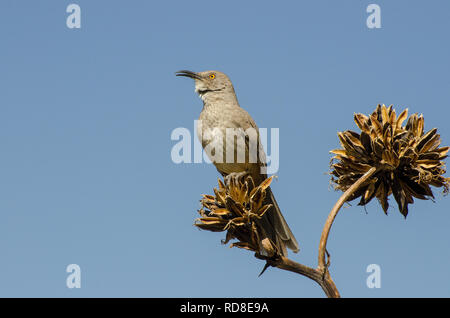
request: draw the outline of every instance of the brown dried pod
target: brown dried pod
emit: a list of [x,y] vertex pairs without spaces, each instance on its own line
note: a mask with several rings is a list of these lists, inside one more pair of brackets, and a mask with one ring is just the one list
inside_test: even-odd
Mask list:
[[345,191],[373,166],[377,169],[375,174],[352,195],[349,200],[360,198],[359,205],[365,205],[376,196],[386,214],[389,206],[388,198],[392,193],[400,211],[406,218],[408,212],[408,205],[414,202],[414,197],[423,200],[434,198],[430,185],[431,186],[444,188],[443,192],[448,194],[450,179],[443,176],[446,172],[444,160],[450,148],[446,147],[440,147],[440,137],[435,127],[424,134],[424,119],[422,115],[413,114],[407,119],[409,110],[405,109],[397,118],[396,113],[392,106],[378,105],[374,112],[369,116],[358,114],[354,114],[354,121],[362,133],[358,133],[350,130],[338,133],[339,140],[343,149],[338,149],[330,151],[334,156],[331,165],[331,180],[337,190]]
[[272,205],[261,205],[266,195],[266,190],[269,186],[273,177],[268,178],[255,188],[254,182],[250,176],[236,176],[231,179],[226,185],[219,178],[218,183],[219,187],[214,189],[214,195],[204,195],[201,200],[202,208],[198,211],[201,217],[197,219],[194,224],[201,229],[216,232],[227,231],[226,237],[223,243],[227,243],[234,238],[238,241],[230,245],[261,253],[262,250],[271,255],[275,254],[273,244],[270,242],[260,240],[261,232],[256,221],[261,218]]

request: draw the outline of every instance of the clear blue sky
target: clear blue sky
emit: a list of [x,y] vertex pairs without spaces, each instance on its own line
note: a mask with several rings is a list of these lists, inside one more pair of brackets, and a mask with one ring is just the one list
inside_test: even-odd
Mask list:
[[[66,27],[66,8],[72,1],[42,1],[4,0],[0,2],[0,296],[112,297],[323,297],[322,290],[310,279],[273,268],[257,278],[263,264],[249,252],[219,244],[224,234],[201,231],[192,227],[201,193],[211,193],[219,174],[208,164],[174,164],[170,158],[172,130],[180,126],[191,129],[202,107],[190,80],[173,76],[178,69],[202,70],[217,69],[227,73],[233,81],[241,106],[248,110],[260,127],[280,127],[280,169],[273,187],[277,200],[300,244],[301,252],[292,259],[316,267],[318,242],[327,214],[340,194],[329,187],[329,150],[339,147],[336,132],[354,128],[353,112],[370,113],[379,102],[424,114],[426,129],[438,127],[444,145],[450,145],[450,40],[450,1],[162,1],[73,1],[81,6],[81,30]],[[365,208],[354,205],[342,210],[333,226],[328,246],[332,263],[330,271],[343,297],[387,297],[450,296],[450,260],[449,249],[450,199],[436,190],[436,202],[420,201],[411,206],[407,221],[400,215],[392,198],[388,217],[375,200]],[[82,268],[82,288],[66,288],[66,265],[74,263]],[[382,29],[368,29],[366,7],[374,2],[381,6]],[[370,289],[366,285],[366,266],[377,263],[381,268],[381,289]]]

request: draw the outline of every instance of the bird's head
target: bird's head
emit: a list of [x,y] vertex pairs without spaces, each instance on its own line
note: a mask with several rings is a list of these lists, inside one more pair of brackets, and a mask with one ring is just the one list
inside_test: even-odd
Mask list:
[[218,71],[214,71],[194,72],[186,70],[181,70],[176,72],[176,76],[182,76],[191,78],[195,80],[195,90],[199,95],[203,99],[209,95],[220,95],[228,93],[232,93],[234,96],[234,89],[232,84],[230,80],[227,75],[223,73]]

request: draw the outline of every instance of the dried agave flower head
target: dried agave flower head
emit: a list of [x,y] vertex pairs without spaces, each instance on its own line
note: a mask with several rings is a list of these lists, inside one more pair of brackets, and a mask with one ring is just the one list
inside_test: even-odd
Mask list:
[[262,205],[266,194],[266,190],[269,186],[273,177],[268,178],[256,188],[252,178],[249,175],[230,178],[230,182],[225,184],[219,179],[219,189],[214,188],[215,195],[204,195],[201,200],[202,208],[198,211],[201,216],[194,224],[199,228],[215,232],[227,231],[226,238],[222,243],[226,244],[232,239],[236,239],[239,241],[230,245],[235,246],[271,256],[275,255],[275,249],[273,244],[266,239],[259,239],[262,237],[258,221],[271,206],[272,204]]
[[377,197],[386,215],[388,208],[388,196],[393,194],[401,213],[406,217],[408,213],[408,204],[413,203],[413,197],[424,200],[434,197],[430,186],[443,187],[444,193],[448,193],[450,179],[443,177],[445,166],[443,161],[447,156],[450,147],[440,147],[440,137],[435,127],[424,134],[424,118],[415,114],[411,115],[403,127],[404,122],[408,116],[408,109],[404,110],[398,117],[392,106],[378,105],[375,111],[368,117],[362,114],[355,114],[354,119],[361,132],[347,131],[338,133],[339,139],[343,149],[331,150],[334,155],[331,165],[331,179],[337,189],[345,191],[372,167],[376,167],[376,173],[356,191],[350,196],[349,201],[360,197],[359,205],[366,205],[372,198]]

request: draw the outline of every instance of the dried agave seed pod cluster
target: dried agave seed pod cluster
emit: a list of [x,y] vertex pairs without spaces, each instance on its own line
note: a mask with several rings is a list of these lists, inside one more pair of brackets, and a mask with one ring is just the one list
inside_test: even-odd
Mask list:
[[408,205],[414,202],[413,197],[425,200],[434,197],[430,186],[443,187],[444,193],[448,193],[450,179],[442,176],[446,172],[443,160],[447,157],[449,147],[440,147],[440,137],[435,127],[424,134],[424,118],[415,114],[411,115],[404,126],[403,125],[408,116],[408,109],[404,110],[398,117],[392,106],[378,105],[375,111],[368,117],[362,114],[354,114],[354,120],[362,133],[358,133],[349,130],[337,133],[343,149],[331,150],[334,155],[331,164],[331,180],[335,185],[335,189],[345,191],[365,173],[373,167],[377,168],[376,173],[351,196],[349,201],[360,197],[359,205],[365,205],[376,196],[386,214],[388,209],[388,196],[393,194],[401,213],[406,217],[408,213]]
[[218,182],[218,189],[214,188],[215,195],[204,195],[201,200],[202,208],[198,211],[201,216],[194,224],[201,229],[207,230],[215,232],[227,231],[226,238],[222,243],[226,244],[232,239],[237,239],[238,241],[230,245],[261,253],[262,250],[271,257],[276,252],[273,244],[266,239],[261,240],[262,235],[257,222],[271,206],[272,204],[262,205],[266,194],[266,190],[269,186],[273,177],[268,178],[256,187],[251,176],[240,176],[231,178],[229,183],[225,184],[219,179]]

